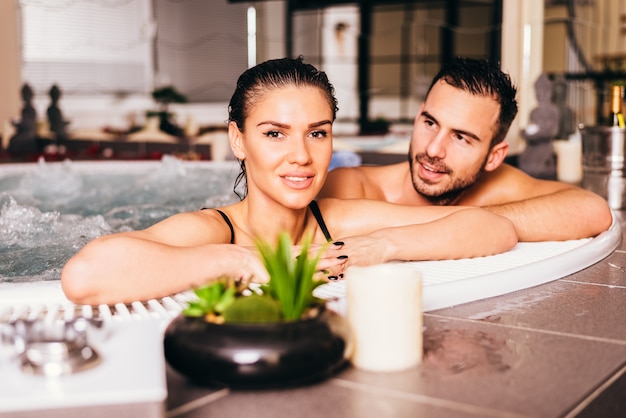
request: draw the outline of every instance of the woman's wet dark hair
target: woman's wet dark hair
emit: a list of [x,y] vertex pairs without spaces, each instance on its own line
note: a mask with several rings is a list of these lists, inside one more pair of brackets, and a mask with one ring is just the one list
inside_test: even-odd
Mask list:
[[431,83],[427,95],[436,83],[441,80],[454,87],[474,95],[491,97],[500,104],[500,114],[498,120],[498,126],[491,141],[491,147],[503,141],[517,113],[518,109],[516,98],[516,90],[508,74],[502,72],[500,68],[485,60],[457,57],[442,67]]
[[[335,120],[338,107],[334,89],[325,72],[319,70],[312,65],[304,63],[303,57],[294,58],[287,58],[268,60],[249,69],[242,73],[237,82],[235,90],[230,100],[228,110],[229,114],[228,122],[234,122],[240,131],[244,132],[245,120],[249,114],[251,109],[268,91],[289,86],[304,87],[317,87],[326,96],[333,115],[332,120]],[[243,196],[237,190],[238,186],[246,177],[245,161],[239,160],[241,170],[235,181],[234,191],[241,199],[247,195],[247,185],[244,184]]]

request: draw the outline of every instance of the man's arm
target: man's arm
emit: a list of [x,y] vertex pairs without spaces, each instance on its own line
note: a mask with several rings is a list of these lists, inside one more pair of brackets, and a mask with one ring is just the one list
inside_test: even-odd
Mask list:
[[318,269],[329,269],[335,276],[349,265],[371,265],[396,260],[406,261],[468,258],[498,254],[514,247],[518,241],[513,223],[508,219],[483,208],[451,206],[428,206],[416,207],[392,204],[385,202],[368,199],[320,199],[318,202],[327,222],[328,227],[336,241],[326,249],[318,265]]
[[596,194],[578,187],[561,182],[536,179],[511,166],[502,166],[492,173],[486,173],[469,195],[458,204],[481,206],[508,218],[514,223],[520,241],[570,240],[594,236],[609,228],[613,219],[607,201]]
[[[508,218],[514,223],[520,241],[566,240],[592,237],[609,228],[612,221],[612,214],[606,201],[594,193],[566,183],[533,178],[522,171],[509,165],[503,165],[491,172],[485,172],[476,183],[466,191],[455,205],[483,207]],[[418,194],[409,186],[402,189],[401,184],[409,167],[396,164],[391,166],[372,167],[338,168],[330,172],[320,196],[342,198],[364,198],[411,205],[426,205],[425,200],[418,200]]]
[[608,229],[612,221],[612,215],[606,201],[594,193],[581,189],[572,187],[548,194],[515,202],[484,207],[495,213],[506,217],[514,223],[520,241],[537,241],[577,239],[594,236]]

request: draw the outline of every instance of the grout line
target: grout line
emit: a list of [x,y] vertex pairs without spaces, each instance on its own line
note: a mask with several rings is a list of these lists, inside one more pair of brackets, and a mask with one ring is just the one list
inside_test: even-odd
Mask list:
[[626,366],[622,366],[622,368],[610,378],[598,387],[586,397],[573,409],[562,418],[574,418],[580,413],[603,393],[607,389],[616,381],[626,373]]
[[576,280],[568,279],[561,279],[560,282],[565,282],[577,284],[597,286],[611,288],[625,289],[626,285],[618,285],[602,283],[589,282]]
[[191,411],[199,408],[210,403],[220,399],[230,394],[230,390],[227,388],[218,391],[191,401],[168,411],[167,410],[166,417],[169,418],[174,418]]
[[444,399],[417,394],[388,389],[359,383],[347,380],[336,378],[331,378],[330,383],[340,386],[380,396],[381,395],[404,400],[411,401],[468,413],[482,417],[511,418],[528,418],[528,415],[514,413],[491,408],[485,407]]
[[608,343],[626,346],[626,340],[621,340],[602,337],[597,337],[579,334],[574,334],[565,332],[533,328],[515,325],[492,323],[494,322],[489,322],[479,319],[472,319],[440,315],[429,313],[424,313],[424,316],[429,316],[441,319],[450,320],[458,320],[464,322],[485,324],[498,327],[510,328],[510,329],[535,332],[545,334],[575,338],[591,341],[598,342]]

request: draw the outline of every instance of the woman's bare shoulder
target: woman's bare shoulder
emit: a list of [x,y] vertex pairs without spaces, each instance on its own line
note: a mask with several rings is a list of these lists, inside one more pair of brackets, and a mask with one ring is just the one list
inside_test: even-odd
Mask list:
[[196,211],[181,213],[169,217],[148,228],[143,231],[146,235],[154,239],[165,242],[171,245],[198,245],[210,243],[226,243],[230,242],[230,229],[220,214],[215,209],[204,209]]

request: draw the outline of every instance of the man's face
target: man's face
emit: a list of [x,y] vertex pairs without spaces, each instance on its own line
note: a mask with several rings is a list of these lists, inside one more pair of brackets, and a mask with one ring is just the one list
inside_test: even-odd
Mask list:
[[[477,96],[451,86],[441,80],[434,85],[415,120],[409,152],[409,158],[414,189],[434,204],[443,205],[451,203],[466,189],[476,181],[489,163],[491,155],[490,143],[495,133],[500,109],[500,105],[491,97]],[[488,170],[496,169],[489,165]]]

